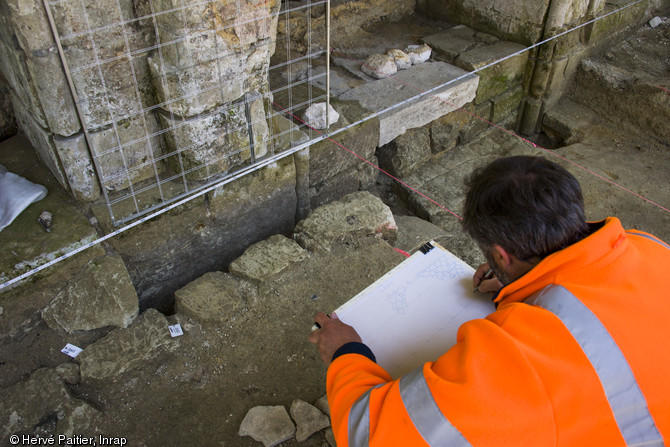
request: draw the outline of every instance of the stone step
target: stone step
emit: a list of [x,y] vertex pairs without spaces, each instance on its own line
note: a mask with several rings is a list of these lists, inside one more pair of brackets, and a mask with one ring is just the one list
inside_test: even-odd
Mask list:
[[659,49],[670,44],[670,21],[666,21],[657,27],[644,26],[633,35],[610,49],[605,55],[583,60],[577,71],[574,88],[571,99],[590,108],[599,115],[611,121],[638,131],[661,142],[670,141],[670,128],[667,124],[670,120],[670,83],[667,73],[667,57]]
[[[342,93],[338,98],[344,100],[358,100],[366,108],[375,113],[390,109],[379,116],[380,128],[379,146],[386,144],[409,129],[421,127],[453,111],[474,100],[480,78],[476,75],[469,75],[465,70],[444,62],[427,62],[401,71],[391,77],[367,82]],[[342,62],[351,68],[360,70],[361,61]],[[432,92],[418,98],[416,96],[427,91]]]

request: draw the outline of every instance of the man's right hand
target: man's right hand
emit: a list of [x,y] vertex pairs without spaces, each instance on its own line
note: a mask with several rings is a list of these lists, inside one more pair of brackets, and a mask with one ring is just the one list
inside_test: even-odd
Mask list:
[[478,267],[474,274],[473,279],[473,287],[478,287],[479,292],[488,293],[495,293],[499,292],[503,285],[497,278],[495,275],[490,279],[484,279],[484,277],[490,269],[489,263],[484,263]]

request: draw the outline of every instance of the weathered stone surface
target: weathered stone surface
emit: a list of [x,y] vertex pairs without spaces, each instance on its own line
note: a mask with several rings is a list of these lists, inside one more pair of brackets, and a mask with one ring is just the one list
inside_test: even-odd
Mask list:
[[237,310],[244,306],[255,302],[257,298],[257,290],[253,285],[246,281],[224,272],[209,272],[175,292],[175,311],[180,314],[187,315],[200,322],[220,323],[231,318]]
[[101,182],[107,190],[117,191],[128,187],[130,182],[134,184],[143,180],[155,178],[157,172],[162,173],[165,169],[164,162],[158,159],[162,155],[161,146],[161,136],[156,118],[153,113],[146,113],[121,121],[115,122],[113,126],[96,132],[89,133],[92,155],[97,158],[102,177]]
[[473,114],[469,111],[473,108],[471,104],[463,107],[463,108],[450,113],[432,122],[430,125],[431,149],[433,153],[438,153],[452,149],[459,143],[459,138],[461,130],[473,119]]
[[239,436],[250,436],[255,440],[263,443],[264,447],[273,447],[292,438],[295,432],[295,427],[286,410],[283,406],[259,406],[249,410],[246,415],[240,426],[239,431]]
[[[522,82],[529,55],[524,46],[513,42],[498,42],[491,45],[472,49],[461,53],[456,60],[456,64],[468,71],[478,70],[497,61],[502,61],[477,72],[480,77],[479,85],[475,102],[478,104],[502,93],[512,87]],[[503,59],[518,52],[521,52],[507,59]]]
[[162,113],[160,116],[163,127],[169,130],[165,135],[170,152],[181,152],[180,157],[170,157],[168,162],[176,172],[186,171],[187,179],[202,180],[215,175],[227,172],[230,168],[248,160],[251,156],[251,143],[248,122],[251,124],[255,158],[260,158],[267,154],[267,144],[269,129],[266,121],[262,95],[255,91],[233,104],[224,105],[206,114],[188,120]]
[[331,428],[330,428],[325,431],[325,438],[328,443],[331,447],[337,447],[336,442],[333,431]]
[[136,317],[138,313],[138,298],[124,263],[119,257],[106,256],[89,262],[84,268],[49,304],[42,312],[42,317],[51,328],[71,333],[80,330],[90,330],[108,326],[127,327]]
[[74,385],[79,383],[81,378],[79,365],[75,363],[67,362],[69,363],[63,363],[57,366],[55,370],[64,382],[68,384]]
[[[339,145],[329,140],[324,140],[312,145],[310,149],[310,164],[309,169],[310,187],[317,187],[328,179],[344,172],[351,174],[354,168],[362,162],[356,155],[366,160],[371,160],[374,155],[379,139],[379,123],[376,118],[364,122],[332,137]],[[369,110],[364,109],[357,101],[334,101],[331,105],[340,113],[341,119],[331,130],[335,131],[352,123],[357,122],[370,114]]]
[[[3,438],[7,439],[11,434],[26,433],[31,433],[49,417],[56,415],[58,421],[56,430],[62,433],[68,433],[72,421],[76,419],[80,425],[76,427],[77,433],[83,433],[88,427],[88,422],[98,415],[98,411],[91,407],[83,401],[71,397],[65,387],[57,372],[53,369],[41,368],[34,372],[26,379],[0,391],[3,404],[0,410],[0,432]],[[78,417],[86,413],[86,417]]]
[[37,153],[41,161],[49,170],[59,183],[65,190],[69,190],[69,185],[58,159],[51,139],[52,133],[41,126],[39,122],[34,119],[30,109],[12,92],[11,96],[16,119],[19,127],[30,141],[31,144]]
[[274,153],[281,152],[287,149],[305,142],[309,140],[309,137],[303,132],[290,120],[281,115],[275,114],[271,118],[272,138],[271,143]]
[[[496,0],[427,0],[422,3],[422,12],[433,17],[467,25],[473,28],[505,36],[507,38],[528,43],[539,41],[542,35],[543,23],[549,4],[549,0],[543,0],[531,3],[527,2],[520,3]],[[585,2],[574,2],[581,5]]]
[[327,126],[326,121],[330,125],[336,124],[340,117],[336,110],[330,105],[328,105],[328,114],[326,117],[326,103],[313,103],[308,107],[303,116],[303,120],[307,125],[316,129],[325,129]]
[[432,223],[414,216],[395,216],[396,223],[398,227],[398,237],[395,243],[396,247],[409,253],[413,253],[423,244],[432,240],[436,240],[447,236],[445,230]]
[[17,126],[9,91],[5,84],[4,78],[0,72],[0,140],[3,140],[17,133]]
[[127,328],[123,329],[116,329],[103,338],[88,346],[75,360],[80,364],[81,377],[83,382],[103,380],[117,381],[121,374],[139,367],[145,362],[155,358],[163,353],[172,351],[179,346],[180,339],[171,337],[168,328],[169,323],[161,313],[154,309],[148,309]]
[[[427,62],[399,72],[392,79],[388,78],[365,84],[352,89],[339,98],[346,100],[359,100],[364,107],[374,112],[378,112],[393,107],[418,95],[417,88],[423,91],[435,89],[431,95],[425,95],[400,106],[380,116],[380,134],[378,146],[386,144],[409,129],[423,126],[436,119],[449,113],[474,99],[480,77],[473,75],[469,75],[466,71],[443,62]],[[416,87],[398,89],[398,85],[403,84]]]
[[497,96],[492,99],[492,112],[491,121],[494,123],[498,123],[504,120],[504,119],[517,113],[524,94],[522,86],[519,85]]
[[333,244],[344,241],[353,236],[378,236],[392,242],[397,238],[397,228],[391,210],[379,199],[368,192],[360,191],[346,196],[340,200],[320,207],[315,210],[295,227],[294,238],[301,246],[313,251],[319,250],[330,251]]
[[382,168],[393,175],[402,178],[410,174],[424,163],[431,156],[431,145],[429,132],[427,128],[423,127],[409,130],[392,141],[378,149],[377,154]]
[[385,54],[391,57],[394,61],[396,65],[398,70],[403,70],[411,67],[412,63],[412,59],[410,59],[409,55],[403,51],[399,49],[389,49]]
[[100,196],[100,188],[92,161],[90,155],[84,134],[81,133],[72,137],[65,138],[54,135],[53,142],[72,193],[75,199],[86,202],[96,201]]
[[385,55],[374,54],[365,59],[360,69],[366,74],[376,79],[382,79],[393,75],[399,70],[392,56]]
[[421,40],[431,47],[435,53],[436,57],[449,63],[454,64],[457,58],[460,54],[477,46],[476,31],[464,25],[458,25],[453,28],[423,37]]
[[322,411],[325,415],[330,416],[330,412],[329,405],[327,397],[327,395],[324,395],[315,402],[315,407]]
[[409,45],[404,51],[410,59],[412,65],[417,65],[426,62],[430,57],[432,53],[432,50],[430,46],[426,44],[421,45]]
[[257,243],[249,247],[242,256],[232,262],[229,267],[230,272],[240,277],[256,283],[261,283],[282,271],[294,262],[299,262],[305,259],[309,254],[297,244],[294,240],[278,234]]
[[291,416],[296,423],[296,439],[298,442],[302,442],[318,431],[330,426],[330,419],[317,408],[302,400],[297,399],[292,402],[290,409]]

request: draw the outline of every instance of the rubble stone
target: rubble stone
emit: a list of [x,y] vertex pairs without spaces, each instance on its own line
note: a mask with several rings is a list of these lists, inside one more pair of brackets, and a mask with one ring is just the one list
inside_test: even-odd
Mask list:
[[314,210],[311,215],[297,224],[294,233],[294,239],[304,248],[314,251],[330,251],[334,243],[345,242],[354,236],[379,236],[392,243],[397,238],[397,229],[393,215],[389,207],[378,198],[365,190],[347,195],[339,201],[324,205]]
[[417,65],[426,62],[430,57],[432,53],[432,50],[430,46],[426,44],[421,45],[409,45],[404,51],[410,59],[412,65]]
[[220,323],[229,319],[240,308],[246,304],[255,301],[257,296],[257,290],[252,284],[231,274],[215,271],[217,272],[209,272],[175,292],[175,309],[178,313],[189,316],[200,322]]
[[315,407],[304,401],[297,399],[292,402],[290,409],[291,416],[296,423],[296,439],[298,442],[302,442],[318,431],[330,426],[330,421],[328,417]]
[[309,254],[297,244],[294,240],[278,234],[272,236],[249,247],[242,256],[232,262],[229,267],[230,272],[240,277],[256,283],[260,283],[269,278],[281,272],[292,263],[304,260]]
[[154,309],[148,309],[128,328],[114,330],[106,336],[85,348],[76,359],[80,366],[82,381],[110,380],[115,381],[125,372],[131,370],[156,357],[162,353],[172,351],[178,347],[180,338],[171,338],[168,328],[168,321],[161,313]]
[[42,317],[51,328],[58,330],[63,330],[69,333],[80,330],[90,330],[109,326],[126,327],[138,316],[138,298],[125,265],[120,257],[104,256],[104,257],[90,261],[74,279],[60,292],[53,299],[42,311]]
[[411,67],[412,61],[408,54],[399,49],[389,49],[385,54],[393,58],[398,70],[402,70]]
[[397,177],[402,178],[410,174],[425,162],[431,156],[431,149],[430,136],[428,128],[423,127],[409,130],[378,150],[377,154],[382,168]]
[[292,438],[295,433],[295,427],[286,410],[283,406],[259,406],[250,409],[246,415],[240,426],[238,434],[241,436],[250,436],[255,440],[263,443],[264,447],[273,447]]
[[[314,103],[308,107],[303,116],[303,121],[308,125],[316,129],[324,129],[330,125],[336,124],[340,117],[339,113],[330,105],[325,103]],[[328,115],[326,118],[326,106],[328,106]],[[328,125],[326,124],[326,120],[328,121]]]
[[373,54],[367,58],[361,66],[361,70],[366,74],[374,78],[381,79],[394,75],[398,70],[398,68],[393,58],[393,57],[387,55]]

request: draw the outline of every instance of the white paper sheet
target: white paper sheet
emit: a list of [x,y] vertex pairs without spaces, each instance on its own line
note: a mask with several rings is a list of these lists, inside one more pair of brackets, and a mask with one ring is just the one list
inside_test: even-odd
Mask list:
[[371,348],[380,364],[395,378],[411,371],[425,362],[435,360],[455,344],[457,331],[461,324],[470,320],[485,317],[495,310],[489,295],[473,292],[472,281],[474,269],[445,249],[432,242],[435,247],[425,254],[418,251],[363,291],[336,310],[339,318],[356,329],[365,344]]

